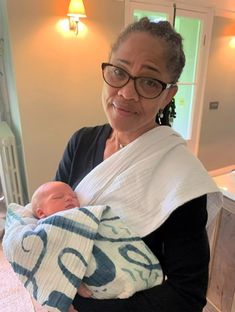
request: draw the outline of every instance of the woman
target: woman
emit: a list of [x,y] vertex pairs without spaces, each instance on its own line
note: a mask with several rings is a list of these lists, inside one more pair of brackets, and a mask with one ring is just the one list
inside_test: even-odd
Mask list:
[[[177,91],[177,82],[184,66],[185,62],[181,36],[174,31],[168,22],[152,23],[146,17],[129,26],[120,34],[111,51],[109,62],[101,64],[104,81],[102,96],[103,107],[108,120],[108,124],[91,128],[84,128],[75,133],[70,140],[56,174],[56,179],[65,182],[78,189],[79,198],[84,195],[81,205],[105,200],[108,205],[109,200],[124,221],[140,234],[145,242],[158,258],[166,278],[161,285],[137,293],[128,299],[99,300],[87,299],[77,296],[74,301],[74,306],[79,312],[98,311],[121,311],[200,312],[206,303],[206,295],[208,279],[209,250],[206,229],[208,195],[217,191],[203,168],[185,147],[182,139],[168,127],[161,125],[161,120],[165,120],[165,124],[169,123],[168,116],[164,116],[169,110],[169,104]],[[125,185],[124,175],[129,182],[121,189],[135,195],[127,194],[123,204],[130,200],[130,206],[120,209],[123,194],[115,196],[109,184],[113,185],[117,179],[120,185]],[[93,172],[97,173],[97,193],[90,195],[93,185],[86,193],[87,179]],[[108,184],[106,191],[99,193],[99,187]],[[113,174],[113,170],[118,172],[117,176],[110,178],[111,182],[106,182]],[[145,181],[146,174],[148,183],[143,182],[143,191],[141,187],[141,181]],[[200,177],[194,178],[195,172],[199,172]],[[103,167],[108,162],[108,170]],[[138,166],[142,170],[138,176]],[[119,172],[119,155],[121,159]],[[105,177],[102,181],[102,173]]]

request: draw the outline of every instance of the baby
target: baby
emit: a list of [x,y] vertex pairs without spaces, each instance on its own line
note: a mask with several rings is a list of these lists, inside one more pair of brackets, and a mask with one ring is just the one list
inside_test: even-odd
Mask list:
[[76,207],[80,207],[80,203],[76,194],[68,184],[62,182],[56,181],[48,182],[40,186],[34,193],[32,197],[31,203],[32,211],[35,217],[40,219],[51,215],[57,212],[65,210]]
[[[77,207],[81,207],[80,206],[79,200],[76,194],[73,190],[68,184],[62,182],[56,181],[48,182],[40,186],[34,193],[32,197],[31,204],[33,215],[37,218],[41,219],[51,215],[57,212]],[[86,297],[90,297],[92,294],[92,292],[86,288],[85,284],[81,284],[78,290],[79,295]],[[75,311],[72,304],[67,312],[71,312]]]

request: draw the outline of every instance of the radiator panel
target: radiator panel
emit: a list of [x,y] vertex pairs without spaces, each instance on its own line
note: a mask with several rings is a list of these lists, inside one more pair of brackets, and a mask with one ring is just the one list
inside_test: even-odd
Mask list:
[[6,207],[9,203],[14,202],[23,205],[23,197],[20,176],[18,161],[17,154],[15,137],[6,122],[0,122],[0,176],[3,194],[6,205]]

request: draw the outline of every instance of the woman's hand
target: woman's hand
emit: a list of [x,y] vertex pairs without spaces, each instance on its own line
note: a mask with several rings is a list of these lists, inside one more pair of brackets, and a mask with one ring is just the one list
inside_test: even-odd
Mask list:
[[[78,293],[81,297],[88,298],[92,296],[92,293],[82,282],[80,286],[77,290]],[[74,308],[73,305],[71,305],[68,311],[69,312],[80,312]]]
[[72,304],[69,308],[68,312],[78,312],[78,310],[75,310]]
[[77,291],[78,291],[78,293],[81,297],[88,298],[92,296],[92,292],[82,283],[81,284]]

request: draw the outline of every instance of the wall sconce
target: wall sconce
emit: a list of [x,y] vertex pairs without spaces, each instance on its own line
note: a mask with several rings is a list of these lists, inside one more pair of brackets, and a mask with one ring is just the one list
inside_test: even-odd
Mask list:
[[231,48],[235,48],[235,36],[233,36],[230,41],[229,44],[229,45]]
[[79,24],[81,16],[82,18],[86,17],[86,14],[83,2],[82,0],[71,0],[69,6],[68,13],[67,15],[69,19],[69,28],[74,31],[77,36],[79,31]]
[[228,37],[229,42],[229,46],[232,48],[235,48],[235,23],[233,22],[231,23],[229,23],[224,29],[223,34],[224,36]]

